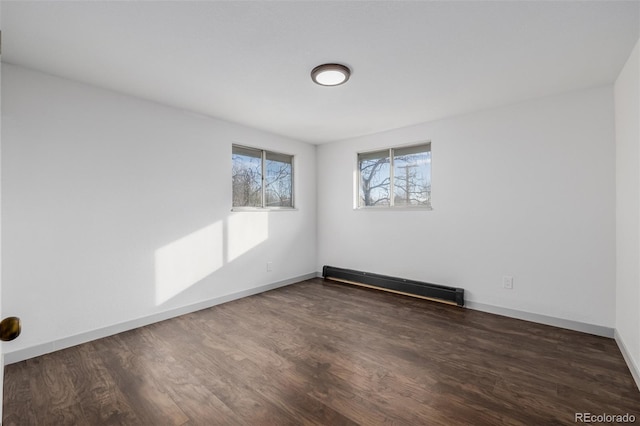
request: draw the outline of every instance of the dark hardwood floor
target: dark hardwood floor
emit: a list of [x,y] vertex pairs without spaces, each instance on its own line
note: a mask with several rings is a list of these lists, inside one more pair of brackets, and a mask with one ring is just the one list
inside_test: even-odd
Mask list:
[[5,367],[4,425],[90,425],[113,424],[138,425],[289,425],[310,424],[335,425],[425,425],[574,424],[574,413],[634,414],[640,424],[640,396],[614,340],[388,293],[313,279]]

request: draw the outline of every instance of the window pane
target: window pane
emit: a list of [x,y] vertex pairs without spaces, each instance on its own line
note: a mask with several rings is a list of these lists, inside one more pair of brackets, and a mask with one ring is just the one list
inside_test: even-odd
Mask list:
[[265,207],[293,207],[292,198],[292,161],[293,157],[288,155],[266,152],[265,175]]
[[370,153],[359,154],[358,159],[360,178],[360,188],[359,207],[370,206],[390,206],[390,163],[389,150]]
[[418,145],[398,148],[394,148],[394,156],[401,156],[405,155],[416,154],[430,151],[431,145],[429,142],[424,144]]
[[430,144],[415,147],[403,148],[394,150],[394,206],[430,206],[431,184],[431,159]]
[[241,147],[233,146],[232,151],[232,172],[233,206],[262,207],[262,173],[261,160],[262,151]]

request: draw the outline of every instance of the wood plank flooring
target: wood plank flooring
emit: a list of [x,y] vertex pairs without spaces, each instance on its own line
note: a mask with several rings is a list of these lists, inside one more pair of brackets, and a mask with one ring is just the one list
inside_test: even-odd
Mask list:
[[313,279],[5,367],[4,425],[325,425],[500,425],[575,424],[575,412],[619,414],[632,413],[640,423],[640,396],[614,340],[359,287]]

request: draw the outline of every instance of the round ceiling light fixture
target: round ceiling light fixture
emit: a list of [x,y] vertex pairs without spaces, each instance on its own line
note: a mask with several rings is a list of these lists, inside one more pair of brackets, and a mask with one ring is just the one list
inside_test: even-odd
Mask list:
[[351,73],[350,69],[344,65],[331,63],[333,64],[325,64],[317,66],[312,70],[311,75],[312,80],[316,83],[323,86],[335,86],[340,85],[348,81]]

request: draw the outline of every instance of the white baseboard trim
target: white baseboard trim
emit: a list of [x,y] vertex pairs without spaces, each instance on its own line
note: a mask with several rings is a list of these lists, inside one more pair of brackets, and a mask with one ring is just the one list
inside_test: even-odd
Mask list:
[[5,365],[11,364],[84,343],[144,326],[200,310],[231,301],[267,291],[316,277],[317,273],[309,273],[304,275],[257,287],[218,297],[204,301],[139,318],[64,338],[11,352],[5,352],[4,357]]
[[614,330],[613,328],[564,319],[538,314],[490,305],[471,301],[465,301],[465,307],[471,309],[524,320],[533,322],[567,329],[610,338],[614,338]]
[[640,391],[640,368],[634,360],[617,330],[615,330],[615,335],[614,337],[617,344],[629,369],[639,391]]

